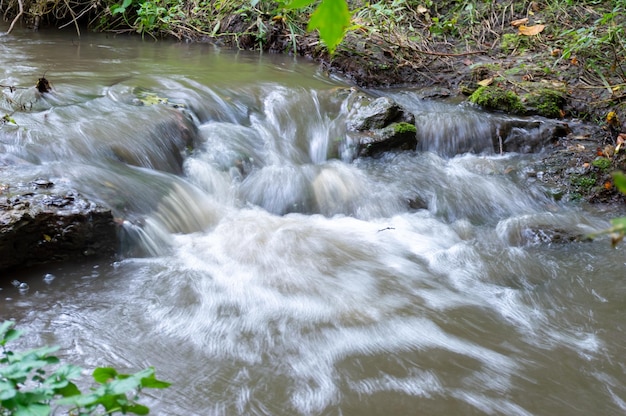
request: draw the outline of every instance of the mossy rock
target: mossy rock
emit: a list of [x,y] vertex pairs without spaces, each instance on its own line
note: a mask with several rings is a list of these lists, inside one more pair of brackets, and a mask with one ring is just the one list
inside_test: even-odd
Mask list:
[[561,118],[563,114],[562,109],[566,102],[566,98],[565,93],[554,89],[545,88],[541,88],[524,95],[523,99],[529,113],[535,114],[550,118]]
[[526,110],[519,96],[512,91],[496,86],[481,86],[469,97],[469,101],[482,107],[489,110],[493,110],[516,114],[525,114]]

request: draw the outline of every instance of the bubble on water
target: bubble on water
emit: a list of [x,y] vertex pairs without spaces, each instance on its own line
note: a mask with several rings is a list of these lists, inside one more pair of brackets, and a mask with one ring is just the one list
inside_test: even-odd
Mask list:
[[21,283],[21,282],[18,281],[18,280],[14,280],[11,282],[14,287],[19,287]]
[[43,279],[45,283],[50,284],[56,277],[55,275],[48,273],[46,274],[45,274]]
[[23,294],[24,293],[25,293],[29,290],[29,286],[27,283],[23,282],[21,282],[18,287],[19,292]]

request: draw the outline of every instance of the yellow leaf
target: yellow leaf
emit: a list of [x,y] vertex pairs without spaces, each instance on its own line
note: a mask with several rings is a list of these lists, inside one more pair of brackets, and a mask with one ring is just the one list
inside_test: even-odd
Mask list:
[[476,83],[479,85],[482,86],[488,86],[492,84],[493,82],[493,78],[486,78],[488,79],[484,79]]
[[518,29],[519,30],[519,34],[526,36],[533,36],[538,34],[544,30],[545,29],[545,25],[538,25],[530,26],[520,25]]
[[50,242],[52,240],[51,236],[47,235],[48,234],[43,234],[43,237],[46,242]]
[[518,19],[511,22],[511,25],[516,27],[521,25],[525,25],[529,20],[528,18],[524,18],[522,19]]

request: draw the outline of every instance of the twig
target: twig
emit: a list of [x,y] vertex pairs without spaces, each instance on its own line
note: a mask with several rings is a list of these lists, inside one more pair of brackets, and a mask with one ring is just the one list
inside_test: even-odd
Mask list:
[[420,50],[415,48],[411,48],[412,50],[413,51],[422,54],[430,55],[434,56],[451,57],[458,57],[465,56],[469,55],[482,54],[486,53],[486,51],[472,51],[460,53],[443,53],[427,51]]
[[7,32],[5,33],[7,34],[11,33],[12,30],[14,26],[18,19],[22,16],[23,12],[23,4],[22,0],[18,0],[19,10],[19,12],[14,19],[11,24]]

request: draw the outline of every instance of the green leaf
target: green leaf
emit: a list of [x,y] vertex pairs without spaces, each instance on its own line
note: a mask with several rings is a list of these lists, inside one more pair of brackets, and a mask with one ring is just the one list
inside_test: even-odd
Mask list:
[[73,383],[72,382],[68,382],[66,386],[61,388],[56,388],[55,390],[56,394],[58,394],[64,397],[66,397],[79,396],[81,393],[77,386]]
[[152,374],[151,374],[147,377],[142,378],[141,381],[141,387],[146,388],[155,388],[160,389],[170,387],[171,383],[166,382],[156,379],[154,372],[154,367],[150,367],[150,370],[152,370]]
[[17,391],[15,386],[13,383],[6,381],[1,381],[0,379],[0,401],[2,401],[10,399],[16,396]]
[[149,408],[143,405],[139,404],[134,404],[127,407],[126,410],[128,412],[139,415],[145,415],[149,414]]
[[620,192],[626,194],[626,175],[622,172],[614,172],[612,175],[615,186],[617,187]]
[[118,372],[114,368],[106,367],[98,367],[93,372],[93,377],[96,382],[103,384],[109,381],[114,379],[118,376]]
[[51,409],[49,405],[43,404],[30,404],[26,406],[17,405],[15,412],[11,415],[18,416],[46,416],[50,415]]
[[90,394],[85,394],[69,396],[61,399],[56,400],[56,404],[63,405],[72,405],[78,407],[86,407],[91,406],[98,403],[101,395],[97,393],[88,393]]
[[347,4],[345,0],[322,0],[322,1],[310,18],[308,25],[308,30],[311,31],[316,29],[319,31],[321,39],[323,40],[331,54],[333,54],[337,45],[342,41],[346,30],[350,24],[351,18]]

